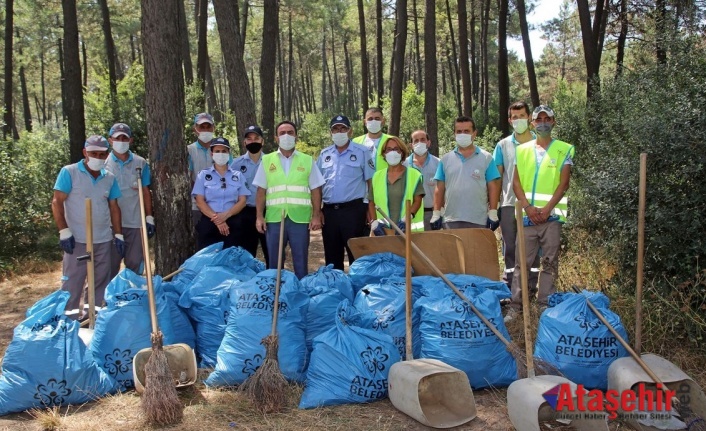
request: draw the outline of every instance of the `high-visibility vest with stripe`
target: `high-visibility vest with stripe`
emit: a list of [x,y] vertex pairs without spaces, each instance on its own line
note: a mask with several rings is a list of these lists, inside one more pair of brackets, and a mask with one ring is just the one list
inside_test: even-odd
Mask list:
[[286,216],[296,223],[310,223],[312,215],[312,209],[311,192],[309,188],[309,177],[312,167],[313,160],[311,156],[298,152],[294,153],[289,172],[285,175],[278,152],[273,152],[262,157],[262,165],[265,170],[267,183],[266,198],[266,214],[265,218],[268,223],[280,222],[281,212],[284,208]]
[[[382,153],[383,148],[385,143],[391,136],[383,133],[381,137],[376,150],[375,162],[375,166],[376,172],[388,168],[388,164],[385,159]],[[365,145],[365,140],[367,135],[362,135],[353,139],[353,142],[361,145]]]
[[[537,163],[535,149],[536,141],[534,140],[516,147],[516,164],[522,188],[530,204],[536,207],[543,207],[550,201],[560,182],[561,171],[568,156],[573,158],[575,151],[574,146],[560,140],[553,140],[550,144],[539,165]],[[554,214],[558,216],[561,223],[566,221],[568,206],[568,197],[564,195],[554,208]]]
[[[387,175],[388,169],[378,170],[374,175],[372,179],[373,197],[375,204],[384,210],[388,215],[390,214],[388,200],[388,188]],[[413,203],[414,197],[414,193],[419,182],[422,181],[422,174],[416,169],[410,168],[406,168],[406,182],[404,198],[401,204],[401,219],[404,220],[405,216],[405,206],[404,201],[408,200]],[[424,212],[422,207],[413,215],[411,230],[414,232],[424,231]],[[378,220],[385,218],[377,211]]]

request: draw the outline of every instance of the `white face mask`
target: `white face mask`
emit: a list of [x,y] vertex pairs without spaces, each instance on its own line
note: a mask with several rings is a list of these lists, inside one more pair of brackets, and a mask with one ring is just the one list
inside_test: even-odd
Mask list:
[[227,153],[213,153],[212,156],[213,160],[217,165],[222,166],[227,164],[231,156]]
[[279,147],[283,150],[287,151],[291,150],[295,147],[296,139],[294,136],[286,134],[279,136],[278,141],[279,139]]
[[456,134],[455,136],[455,140],[458,146],[462,148],[465,148],[471,145],[473,140],[473,136],[470,134]]
[[112,145],[114,151],[119,154],[123,154],[127,152],[129,148],[129,142],[127,141],[114,141],[113,140]]
[[100,171],[104,165],[105,161],[102,159],[97,158],[87,157],[87,165],[90,170],[95,171]]
[[380,131],[382,126],[382,122],[377,120],[373,120],[369,121],[366,121],[366,127],[369,132],[374,134],[379,132]]
[[349,141],[349,137],[348,137],[347,133],[333,133],[332,135],[332,139],[334,143],[337,147],[341,147],[346,145]]
[[386,152],[385,158],[386,162],[391,166],[395,166],[399,164],[401,160],[402,156],[401,153],[399,153],[395,151],[391,151],[387,153]]
[[201,142],[206,143],[210,142],[213,138],[214,133],[212,132],[199,132],[198,137],[198,138]]
[[417,143],[413,145],[413,150],[416,155],[421,156],[425,155],[428,151],[426,143],[422,142]]
[[515,132],[519,134],[523,133],[527,130],[528,126],[528,119],[517,119],[512,121],[512,125]]

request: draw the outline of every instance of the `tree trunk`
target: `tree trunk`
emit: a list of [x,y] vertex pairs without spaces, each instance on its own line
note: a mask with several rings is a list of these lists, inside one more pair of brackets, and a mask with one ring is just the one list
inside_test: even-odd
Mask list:
[[477,18],[476,10],[477,0],[471,0],[470,34],[470,54],[472,90],[472,95],[473,99],[478,100],[479,92],[479,76],[478,53],[476,39],[476,16]]
[[472,116],[472,97],[469,64],[468,39],[467,23],[468,19],[467,17],[466,0],[458,0],[458,28],[459,50],[459,59],[461,75],[463,100],[462,109],[463,116]]
[[88,63],[87,60],[87,50],[85,42],[82,37],[80,40],[81,48],[81,54],[82,58],[81,65],[83,69],[83,78],[82,82],[83,88],[87,88]]
[[131,64],[134,64],[137,58],[136,54],[135,41],[135,36],[132,34],[130,34],[129,37],[130,52],[131,58]]
[[210,65],[210,59],[206,55],[206,67],[205,65],[206,73],[206,83],[205,87],[206,91],[206,103],[209,112],[211,112],[214,117],[214,121],[221,122],[223,118],[221,106],[225,106],[218,103],[218,98],[216,92],[212,71]]
[[184,137],[185,95],[179,44],[174,43],[179,37],[179,14],[177,5],[174,1],[142,0],[141,6],[143,45],[145,61],[145,100],[147,133],[150,151],[150,163],[153,180],[153,201],[155,217],[160,222],[160,233],[155,238],[155,258],[156,273],[168,273],[178,268],[191,253],[194,247],[192,235],[182,234],[192,230],[191,221],[190,182],[186,169],[187,164]]
[[389,134],[394,135],[399,135],[400,129],[403,82],[405,52],[407,35],[407,0],[396,0],[396,16],[395,49],[393,53],[393,61],[394,67],[392,75],[391,96],[391,112],[389,126]]
[[384,93],[383,70],[383,49],[382,18],[382,0],[376,0],[376,74],[377,106],[382,108],[382,100]]
[[628,9],[627,0],[620,0],[620,31],[618,39],[616,57],[616,70],[615,74],[616,78],[620,77],[623,71],[624,66],[623,66],[628,29]]
[[261,92],[260,96],[261,108],[260,112],[261,116],[261,123],[260,125],[265,133],[265,150],[269,152],[277,149],[271,136],[274,136],[275,116],[275,84],[279,27],[278,23],[279,17],[278,4],[278,0],[264,0],[263,7],[263,16],[262,47],[268,47],[262,50],[260,62],[260,82]]
[[[24,65],[20,64],[19,73],[21,92],[22,99],[23,115],[26,132],[32,132],[32,119],[31,115],[30,104],[26,82]],[[21,41],[18,44],[18,52],[21,59],[23,55]],[[18,28],[15,29],[18,42],[21,40]],[[39,111],[37,111],[37,115],[39,115]]]
[[326,72],[328,67],[327,65],[326,50],[327,52],[326,39],[326,32],[324,27],[322,45],[322,73],[321,96],[321,106],[322,110],[326,110],[328,106],[327,99],[327,89],[326,82],[327,74]]
[[331,45],[332,49],[331,54],[333,66],[334,84],[334,90],[333,94],[335,103],[335,107],[337,111],[341,111],[339,106],[340,102],[340,85],[338,73],[337,59],[336,50],[335,35],[333,25],[331,27]]
[[62,122],[66,120],[66,82],[65,69],[63,49],[63,38],[59,38],[57,42],[57,47],[59,66],[61,86],[61,104]]
[[64,74],[65,79],[64,90],[65,111],[68,123],[70,148],[70,160],[73,164],[83,158],[82,152],[85,139],[85,126],[83,88],[81,80],[81,66],[79,58],[79,37],[76,4],[76,0],[62,0],[62,7],[64,24],[63,39]]
[[240,29],[240,33],[243,49],[245,44],[247,32],[247,28],[249,8],[249,4],[248,0],[243,0],[243,8],[241,16]]
[[118,120],[117,95],[116,57],[117,57],[115,46],[112,34],[109,9],[107,0],[98,0],[101,12],[102,22],[101,26],[103,32],[107,63],[108,68],[111,109],[113,118],[112,117],[113,122]]
[[498,128],[504,136],[509,134],[509,124],[506,120],[506,116],[502,114],[507,112],[510,102],[509,76],[508,65],[508,55],[506,39],[507,35],[508,0],[498,0],[498,71]]
[[207,34],[208,30],[207,26],[208,20],[208,0],[196,0],[198,4],[197,33],[197,79],[200,81],[201,91],[205,91],[206,81],[206,72],[208,60],[208,55]]
[[193,67],[191,58],[188,25],[186,19],[184,0],[177,0],[179,23],[179,33],[181,48],[181,59],[183,64],[184,76],[187,85],[191,85],[194,79],[193,72]]
[[527,20],[526,11],[525,0],[517,0],[517,7],[522,36],[523,45],[531,98],[532,106],[539,106],[540,102],[538,89],[536,75],[532,53]]
[[291,8],[288,13],[288,55],[287,78],[285,87],[287,96],[285,110],[285,118],[291,118],[292,114],[293,105],[294,71],[293,46],[292,12]]
[[438,92],[437,85],[437,64],[436,29],[436,5],[435,0],[425,0],[424,33],[424,55],[425,59],[424,68],[424,84],[425,102],[424,106],[426,131],[430,138],[431,142],[430,152],[438,157],[439,151],[438,138],[437,97]]
[[460,75],[457,51],[453,23],[449,1],[450,0],[446,0],[446,9],[449,26],[449,30],[451,41],[451,47],[453,62],[453,66],[450,70],[452,88],[455,89],[455,97],[458,115],[461,115],[463,111],[461,92],[459,83]]
[[482,70],[483,78],[483,116],[484,124],[488,124],[489,120],[489,67],[488,44],[489,25],[490,17],[490,8],[491,0],[485,0],[485,3],[483,15],[484,28],[485,30],[483,40],[481,41],[481,45],[483,52],[483,72]]
[[369,66],[367,50],[365,12],[363,0],[357,0],[358,13],[361,60],[361,99],[363,116],[368,109],[370,93],[369,88]]
[[41,103],[42,125],[46,125],[47,121],[46,99],[45,80],[45,66],[44,51],[44,47],[40,46],[40,83],[42,100]]
[[577,7],[579,16],[584,52],[585,63],[587,72],[587,100],[589,104],[599,87],[599,66],[600,62],[597,51],[596,40],[591,24],[590,8],[588,0],[577,0]]
[[418,21],[418,12],[416,0],[413,0],[414,22],[414,28],[415,40],[414,38],[415,47],[414,52],[415,50],[415,81],[418,93],[422,92],[423,84],[423,73],[421,56],[420,47],[420,39]]
[[14,124],[13,111],[13,99],[12,95],[13,85],[13,36],[14,0],[6,0],[6,7],[5,11],[6,19],[5,25],[4,62],[4,113],[3,118],[4,122],[3,131],[3,139],[7,139],[12,133]]

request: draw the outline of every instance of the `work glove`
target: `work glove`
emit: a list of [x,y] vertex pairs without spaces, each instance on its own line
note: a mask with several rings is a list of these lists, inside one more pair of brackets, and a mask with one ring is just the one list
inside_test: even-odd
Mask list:
[[487,214],[487,218],[486,227],[488,228],[492,231],[494,231],[499,227],[500,223],[498,216],[497,210],[495,209],[490,209]]
[[75,239],[72,233],[68,227],[59,231],[59,244],[62,250],[68,254],[72,254],[75,247]]
[[125,247],[124,236],[121,234],[115,234],[114,237],[114,242],[118,253],[121,258],[125,258]]
[[440,230],[442,227],[442,217],[441,219],[442,214],[440,210],[434,210],[432,214],[432,219],[431,217],[430,222],[431,230]]
[[153,216],[146,216],[145,221],[146,219],[146,229],[148,238],[152,238],[155,234],[156,232],[156,228]]
[[375,236],[385,236],[386,234],[383,228],[388,226],[386,222],[382,220],[374,220],[371,224],[371,230]]
[[[404,220],[400,220],[397,224],[397,225],[402,232],[405,233],[406,233],[406,224]],[[397,235],[397,232],[396,233]]]

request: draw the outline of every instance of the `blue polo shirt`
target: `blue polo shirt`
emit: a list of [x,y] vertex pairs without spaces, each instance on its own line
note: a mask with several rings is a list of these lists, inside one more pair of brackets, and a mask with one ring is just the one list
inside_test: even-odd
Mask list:
[[349,140],[348,146],[344,151],[339,153],[338,148],[334,145],[329,146],[321,152],[317,160],[317,166],[321,172],[325,181],[322,191],[322,201],[327,204],[342,203],[365,198],[367,190],[367,180],[371,179],[375,172],[374,163],[371,157],[371,153],[364,147]]
[[[484,175],[486,182],[494,180],[500,178],[500,174],[497,168],[496,164],[492,163],[488,165]],[[446,176],[444,172],[443,162],[440,160],[438,165],[434,179],[438,181],[446,181]],[[455,155],[461,160],[462,164],[463,163],[475,156],[479,155],[481,153],[481,149],[476,145],[474,154],[469,158],[465,158],[459,151],[458,146],[454,150]]]

